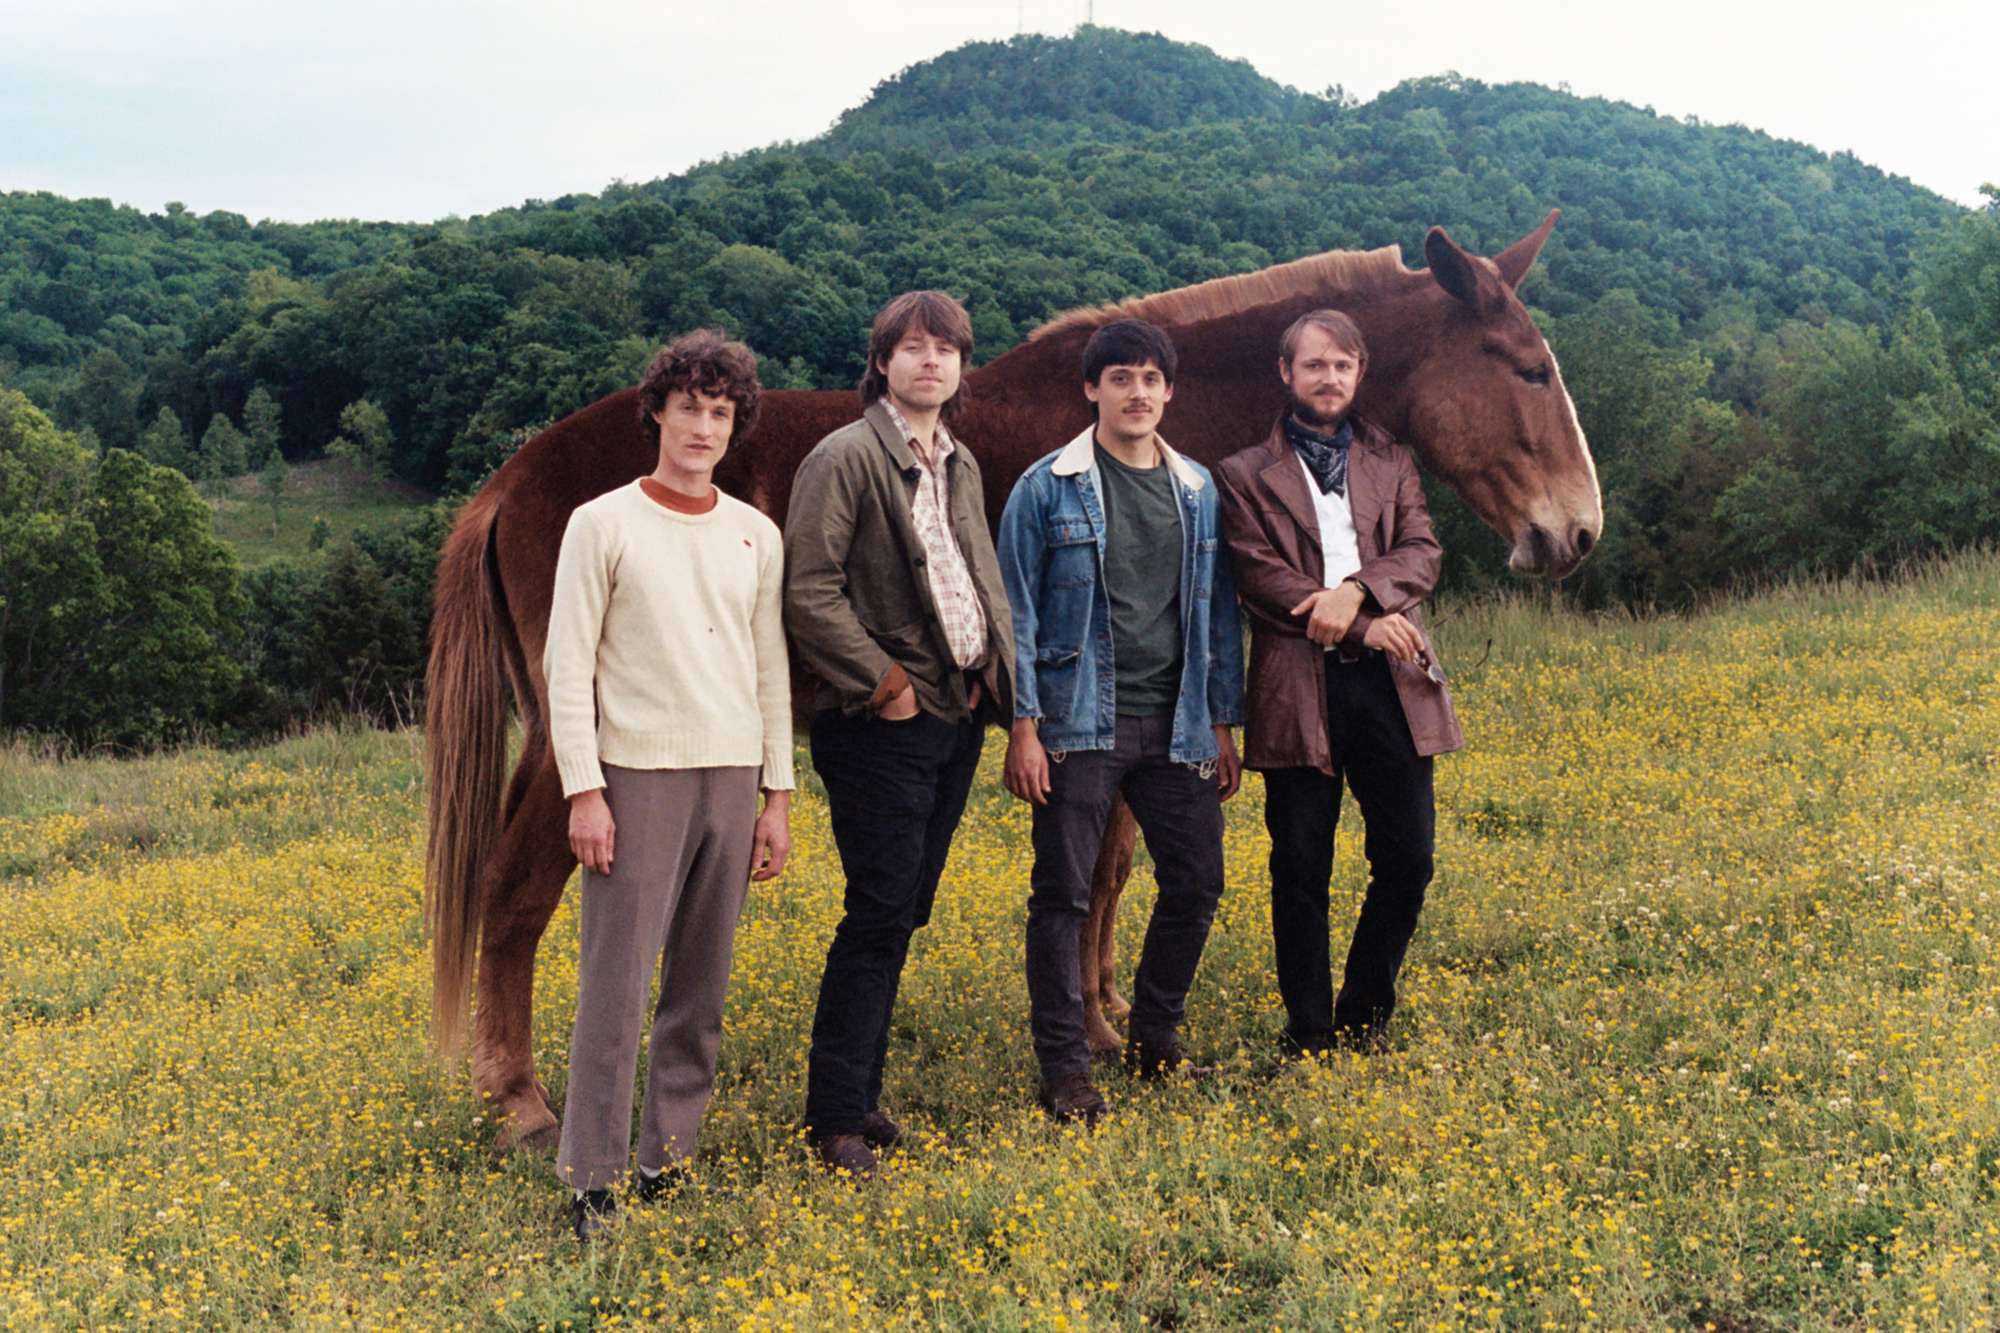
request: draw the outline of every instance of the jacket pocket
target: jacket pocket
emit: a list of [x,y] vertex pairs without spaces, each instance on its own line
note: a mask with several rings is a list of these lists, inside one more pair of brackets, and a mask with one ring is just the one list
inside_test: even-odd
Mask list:
[[1214,536],[1197,539],[1195,550],[1192,594],[1198,600],[1205,599],[1211,594],[1215,563],[1220,557],[1220,540]]
[[1034,667],[1036,675],[1037,696],[1044,719],[1053,722],[1065,721],[1074,713],[1080,655],[1080,648],[1044,645],[1037,652]]
[[1057,517],[1048,521],[1045,532],[1046,583],[1052,588],[1080,588],[1094,585],[1096,578],[1096,546],[1095,535],[1087,518]]
[[886,654],[907,666],[911,661],[924,659],[927,654],[927,635],[924,623],[914,621],[889,629],[879,629],[864,625],[870,636]]

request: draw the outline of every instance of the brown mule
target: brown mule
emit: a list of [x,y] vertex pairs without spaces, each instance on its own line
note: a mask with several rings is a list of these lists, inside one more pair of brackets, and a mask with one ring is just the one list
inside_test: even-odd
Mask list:
[[1131,1007],[1116,989],[1116,912],[1131,870],[1137,835],[1137,822],[1122,798],[1118,798],[1110,811],[1092,878],[1090,909],[1080,934],[1079,959],[1086,1036],[1093,1058],[1117,1058],[1123,1055],[1124,1041],[1110,1023],[1124,1021]]
[[[1372,353],[1356,408],[1401,438],[1511,546],[1516,569],[1560,578],[1586,556],[1603,524],[1594,466],[1552,355],[1515,293],[1556,221],[1553,211],[1536,231],[1492,259],[1471,255],[1434,228],[1426,239],[1427,271],[1405,269],[1399,251],[1333,252],[1101,309],[1068,313],[968,377],[970,405],[955,429],[980,456],[992,522],[1023,470],[1085,429],[1091,411],[1078,386],[1081,347],[1095,328],[1115,317],[1143,317],[1168,329],[1182,365],[1161,432],[1187,455],[1208,464],[1262,439],[1285,402],[1275,363],[1280,332],[1300,313],[1327,305],[1345,310],[1360,323]],[[448,1053],[462,1044],[468,1000],[477,1004],[470,1064],[474,1086],[504,1121],[500,1147],[552,1144],[559,1127],[531,1061],[534,952],[576,863],[567,846],[567,812],[548,747],[541,662],[560,538],[573,508],[652,469],[656,452],[638,428],[634,390],[625,390],[577,412],[528,441],[465,507],[440,558],[428,683],[426,742],[430,784],[426,903],[433,953],[433,1041]],[[859,416],[860,404],[849,392],[770,392],[753,439],[737,442],[716,473],[722,487],[782,522],[796,465],[822,436]],[[1119,803],[1100,858],[1084,958],[1093,1050],[1118,1040],[1108,1021],[1124,1008],[1112,984],[1114,907],[1133,853],[1133,822]],[[525,735],[511,781],[506,766],[510,699]]]

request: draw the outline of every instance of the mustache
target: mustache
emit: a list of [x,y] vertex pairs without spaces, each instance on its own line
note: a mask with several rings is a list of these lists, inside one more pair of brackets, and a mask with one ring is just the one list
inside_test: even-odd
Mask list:
[[1293,393],[1290,399],[1290,410],[1300,421],[1313,426],[1328,426],[1335,425],[1344,419],[1351,404],[1344,405],[1341,411],[1331,414],[1320,411],[1310,400],[1304,399]]

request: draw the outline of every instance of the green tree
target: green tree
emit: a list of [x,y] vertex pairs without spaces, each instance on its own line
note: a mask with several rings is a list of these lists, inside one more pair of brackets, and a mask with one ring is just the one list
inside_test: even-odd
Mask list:
[[244,428],[247,438],[247,464],[250,469],[263,469],[273,455],[280,452],[282,433],[282,415],[279,403],[266,387],[260,384],[251,390],[245,403],[243,414]]
[[297,647],[299,675],[310,683],[317,704],[359,712],[383,721],[414,717],[415,690],[422,671],[420,630],[373,559],[348,540],[331,548],[323,579],[308,592]]
[[0,726],[58,733],[86,743],[150,744],[181,737],[214,715],[213,702],[234,693],[237,669],[229,651],[243,609],[234,554],[215,537],[209,512],[182,475],[115,448],[98,461],[18,394],[0,392]]
[[387,473],[393,450],[394,439],[387,413],[374,401],[364,398],[350,403],[340,414],[341,435],[328,444],[326,452],[331,457],[345,460],[368,476],[381,476]]
[[197,471],[184,425],[171,407],[162,404],[153,421],[141,435],[139,449],[141,456],[157,466],[169,467],[188,475]]
[[1782,372],[1785,389],[1768,423],[1773,445],[1755,458],[1717,500],[1717,517],[1732,541],[1779,572],[1843,570],[1863,561],[1882,561],[1958,547],[1993,536],[2000,527],[2000,419],[1996,419],[1991,352],[1954,355],[1933,311],[1919,307],[1885,334],[1836,320],[1795,347]]
[[230,421],[224,413],[214,413],[202,437],[199,450],[200,473],[204,480],[219,480],[239,476],[248,471],[248,437]]
[[103,448],[135,448],[138,437],[137,409],[138,383],[128,366],[115,352],[103,347],[89,354],[72,384],[59,397],[55,406],[60,419],[71,428],[89,427]]
[[62,645],[79,626],[95,622],[109,610],[92,519],[93,456],[71,437],[59,431],[19,393],[0,391],[0,726],[32,725],[46,716],[44,704],[53,677],[49,667],[50,644]]
[[1984,355],[2000,351],[2000,186],[1989,184],[1981,188],[1989,201],[1984,209],[1967,215],[1941,231],[1922,256],[1917,277],[1918,300],[1934,313],[1950,348],[1959,355]]
[[263,488],[271,511],[273,536],[277,533],[281,519],[283,499],[288,480],[289,468],[282,452],[273,452],[260,473]]
[[1604,503],[1603,539],[1577,577],[1578,593],[1586,603],[1686,603],[1702,589],[1726,580],[1731,572],[1712,529],[1710,511],[1730,469],[1725,456],[1737,433],[1734,413],[1705,396],[1713,366],[1701,349],[1682,337],[1672,316],[1645,307],[1635,293],[1621,288],[1574,315],[1552,321],[1549,336],[1597,464]]

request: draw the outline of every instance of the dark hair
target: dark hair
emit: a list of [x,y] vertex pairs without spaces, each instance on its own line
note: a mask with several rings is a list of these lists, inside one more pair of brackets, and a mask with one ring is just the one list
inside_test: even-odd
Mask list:
[[656,417],[675,390],[729,398],[736,405],[729,444],[747,436],[757,422],[763,389],[759,381],[757,356],[745,345],[710,327],[686,333],[658,351],[647,366],[638,387],[638,418],[643,437],[656,449],[659,445],[659,428]]
[[1282,361],[1289,366],[1295,357],[1300,339],[1305,329],[1311,327],[1320,329],[1340,348],[1355,356],[1361,368],[1365,370],[1368,354],[1365,340],[1355,320],[1343,312],[1324,308],[1307,312],[1291,324],[1281,338],[1280,353]]
[[1155,325],[1137,319],[1123,319],[1104,325],[1093,334],[1084,348],[1082,364],[1083,380],[1094,387],[1106,368],[1114,366],[1140,366],[1150,363],[1157,366],[1168,384],[1172,385],[1177,369],[1177,352],[1169,336]]
[[[871,327],[867,367],[858,387],[864,408],[883,396],[888,388],[884,366],[904,337],[914,328],[956,345],[964,363],[969,363],[974,343],[972,326],[965,308],[949,294],[938,290],[919,290],[904,293],[890,300],[875,317]],[[964,380],[961,376],[960,387],[942,407],[941,414],[947,421],[953,419],[962,407],[965,396]]]

